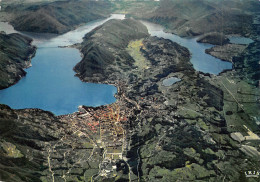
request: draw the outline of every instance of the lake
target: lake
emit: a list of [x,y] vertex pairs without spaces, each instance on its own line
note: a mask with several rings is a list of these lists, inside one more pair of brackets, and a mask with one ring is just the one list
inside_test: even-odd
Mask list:
[[209,49],[209,48],[213,47],[213,45],[202,43],[200,43],[196,42],[197,38],[182,38],[176,35],[169,33],[164,32],[163,30],[164,28],[160,25],[145,21],[140,21],[148,28],[150,35],[160,37],[171,40],[187,48],[188,48],[192,55],[191,60],[190,60],[193,65],[194,69],[201,72],[214,74],[216,75],[227,69],[232,69],[232,63],[223,61],[205,53],[205,49]]
[[228,37],[230,41],[230,43],[235,44],[242,44],[246,45],[254,42],[252,39],[244,37],[234,36],[230,36]]
[[169,77],[171,78],[164,79],[162,83],[163,86],[170,86],[176,83],[177,82],[181,81],[182,80],[176,77]]
[[[21,33],[34,39],[33,44],[38,47],[35,57],[32,60],[32,67],[26,69],[27,75],[16,84],[6,89],[0,91],[0,103],[6,104],[15,109],[32,108],[38,108],[50,111],[57,115],[72,113],[76,111],[79,105],[94,106],[106,105],[116,101],[114,94],[118,91],[114,85],[87,83],[81,82],[79,78],[74,76],[73,67],[81,60],[80,53],[77,49],[71,48],[60,48],[57,46],[66,46],[82,42],[84,35],[110,19],[124,19],[124,15],[114,14],[105,20],[99,20],[88,23],[62,35],[30,33],[23,32]],[[172,40],[189,49],[192,54],[191,62],[196,70],[207,73],[218,74],[226,69],[232,69],[232,64],[228,62],[224,62],[205,53],[205,49],[212,47],[210,44],[197,43],[195,38],[190,39],[184,38],[168,33],[163,32],[163,28],[159,25],[148,22],[142,21],[147,27],[151,35],[161,37]],[[8,33],[17,32],[7,23],[0,23],[0,30],[4,30]],[[165,85],[173,84],[176,80],[170,79],[165,81]]]
[[[73,68],[81,59],[80,53],[77,49],[71,48],[60,48],[57,46],[65,46],[81,42],[84,35],[96,27],[102,24],[109,19],[123,19],[125,15],[114,15],[104,20],[100,20],[91,22],[74,30],[62,35],[46,34],[21,33],[33,38],[34,40],[33,44],[38,47],[35,57],[32,60],[32,67],[26,69],[27,75],[16,84],[6,89],[0,91],[0,103],[6,104],[15,109],[32,108],[38,108],[50,111],[57,115],[67,114],[77,111],[77,107],[80,105],[93,106],[98,106],[112,103],[116,101],[114,94],[118,91],[115,86],[104,84],[84,83],[79,78],[74,76],[75,74]],[[1,26],[0,31],[2,27],[9,33],[15,32],[9,24],[5,23],[3,24],[6,26]]]

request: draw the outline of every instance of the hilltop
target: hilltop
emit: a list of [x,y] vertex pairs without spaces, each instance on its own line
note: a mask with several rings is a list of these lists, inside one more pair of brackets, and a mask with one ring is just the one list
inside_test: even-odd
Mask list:
[[[110,20],[102,25],[98,27],[89,33],[85,35],[84,40],[82,44],[80,49],[84,56],[82,60],[76,65],[74,69],[82,80],[90,82],[98,82],[103,81],[110,75],[120,74],[133,65],[134,61],[123,49],[127,47],[128,43],[132,40],[144,38],[149,36],[148,32],[145,26],[136,20],[130,19],[120,21],[116,20]],[[118,68],[117,64],[121,65],[121,70],[114,70],[114,67]]]

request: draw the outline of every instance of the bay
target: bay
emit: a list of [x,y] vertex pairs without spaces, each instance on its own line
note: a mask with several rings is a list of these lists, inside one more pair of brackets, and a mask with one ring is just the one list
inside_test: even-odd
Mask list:
[[[37,108],[53,112],[54,114],[59,115],[71,113],[77,111],[78,105],[95,106],[110,104],[116,101],[114,95],[117,91],[116,86],[104,84],[86,83],[82,82],[79,78],[74,76],[75,74],[73,68],[81,59],[80,52],[74,48],[59,48],[59,46],[66,46],[81,42],[84,35],[96,27],[111,19],[123,19],[125,15],[118,15],[116,14],[104,20],[99,20],[91,22],[76,29],[62,35],[40,34],[22,32],[22,34],[29,36],[35,41],[32,43],[38,47],[35,57],[32,60],[32,67],[26,69],[27,75],[16,84],[6,89],[0,91],[0,104],[6,104],[15,109],[33,108]],[[13,28],[12,30],[9,25],[4,27],[9,27],[9,32],[6,28],[8,33],[13,33]]]
[[191,60],[190,60],[195,70],[200,71],[204,73],[209,73],[217,75],[218,74],[225,70],[226,70],[232,69],[232,63],[223,61],[205,53],[205,50],[210,48],[214,46],[213,45],[202,43],[200,43],[196,42],[197,38],[183,38],[173,34],[164,32],[163,27],[157,24],[145,21],[141,21],[148,29],[149,33],[153,36],[161,37],[165,39],[168,39],[181,45],[187,48],[188,48],[192,55]]

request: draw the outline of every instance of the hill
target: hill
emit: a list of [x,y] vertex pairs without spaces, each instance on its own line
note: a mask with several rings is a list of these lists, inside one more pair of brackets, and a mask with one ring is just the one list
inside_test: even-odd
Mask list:
[[4,33],[0,33],[0,89],[3,89],[8,87],[16,83],[16,82],[20,80],[20,78],[26,75],[26,71],[22,70],[30,66],[31,57],[34,55],[36,49],[35,47],[31,45],[32,39],[26,37],[19,34],[11,34],[7,35]]
[[154,11],[145,15],[139,16],[138,18],[144,19],[158,23],[164,25],[168,31],[181,36],[193,36],[200,35],[206,33],[213,32],[217,32],[227,34],[234,34],[247,35],[253,33],[253,28],[252,24],[254,16],[252,15],[258,12],[259,2],[253,1],[220,1],[198,0],[186,0],[182,1],[172,0],[162,0],[159,7]]
[[56,33],[58,34],[66,32],[74,28],[80,24],[88,22],[109,16],[110,3],[102,1],[103,2],[91,1],[79,1],[73,0],[71,1],[61,1],[40,3],[18,4],[10,5],[5,8],[4,11],[10,17],[10,22],[16,30],[23,31],[33,32],[50,33]]
[[[118,20],[111,20],[98,27],[89,33],[85,35],[84,40],[81,46],[81,51],[84,55],[82,60],[76,65],[74,69],[79,77],[84,80],[89,82],[99,82],[104,80],[110,73],[115,71],[112,67],[117,64],[124,65],[133,65],[133,59],[124,51],[123,51],[131,40],[139,39],[149,36],[148,32],[145,26],[139,22],[135,20],[129,19],[120,21]],[[95,77],[93,79],[93,75],[96,75],[96,80]]]

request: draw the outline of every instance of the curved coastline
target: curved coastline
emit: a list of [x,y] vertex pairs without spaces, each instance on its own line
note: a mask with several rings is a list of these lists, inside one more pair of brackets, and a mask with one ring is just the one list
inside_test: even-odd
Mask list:
[[[113,92],[111,96],[106,95],[108,96],[104,97],[99,94],[105,93],[105,87],[102,92],[101,92],[97,90],[97,94],[96,95],[97,99],[96,104],[87,104],[90,102],[83,102],[79,105],[85,104],[83,105],[96,106],[105,105],[110,104],[116,101],[116,95],[117,91]],[[39,66],[36,66],[40,63],[37,59],[38,54],[42,55],[42,53],[41,53],[44,49],[48,49],[48,47],[44,39],[42,39],[44,44],[43,48],[40,43],[38,39],[37,45],[39,48],[36,53],[36,57],[32,58],[34,59],[32,60],[37,62],[34,62],[32,67],[28,70],[30,73],[25,79],[21,79],[24,80],[21,82],[27,82],[32,79],[30,78],[29,77],[33,70],[38,69]],[[72,75],[72,79],[75,79],[76,82],[82,82],[77,84],[81,85],[85,87],[79,90],[80,94],[83,91],[80,91],[86,87],[90,87],[87,85],[91,85],[93,83],[88,83],[84,82],[84,84],[80,79],[75,77],[75,72],[73,71],[73,67],[78,63],[76,62],[75,61],[71,68]],[[90,23],[91,27],[91,29],[87,29],[88,31],[92,29],[97,23],[96,27],[97,26],[101,23],[98,22],[103,22],[108,20],[112,18],[117,18],[117,16],[115,15],[111,15],[110,17],[104,20],[96,21]],[[11,104],[8,104],[7,97],[6,99],[2,97],[1,102],[7,104],[13,108],[19,109],[26,108],[34,108],[36,107],[32,105],[32,106],[21,107],[21,106],[18,107]],[[58,113],[51,109],[39,107],[35,106],[38,108],[50,111],[55,113],[56,114],[62,114],[71,113],[77,111],[76,107],[74,111],[59,113]],[[59,38],[57,39],[59,42],[55,45],[57,45],[64,42],[66,46],[69,43],[65,41],[62,40],[62,35],[57,37]],[[107,84],[103,86],[111,89],[114,87],[116,90],[118,89],[116,84]],[[73,49],[77,50],[76,52],[80,55],[75,57],[82,57],[81,53],[78,49],[74,48]],[[99,82],[98,84],[96,81],[95,85],[96,84],[95,88],[100,88],[102,87]],[[15,83],[15,87],[20,87],[20,82],[16,84]],[[76,93],[73,93],[76,91],[72,91],[69,93],[80,96]],[[107,101],[112,99],[108,99],[112,96],[113,97],[113,102],[109,101]],[[56,38],[53,38],[49,40],[51,40],[51,45],[55,39]],[[81,101],[84,97],[81,97],[77,100]],[[100,100],[102,98],[104,98],[103,104]],[[65,49],[60,48],[56,47],[61,50],[66,51]],[[5,94],[7,94],[7,90],[4,90]],[[7,88],[10,89],[15,90],[11,87]],[[122,14],[121,16],[120,14],[118,18],[121,18]],[[75,41],[81,40],[78,38]],[[78,32],[75,30],[71,32]],[[62,60],[62,57],[58,58]],[[82,27],[86,27],[86,24],[85,26]],[[51,86],[52,85],[48,86],[51,87]],[[88,97],[89,96],[85,96],[86,97]],[[100,99],[97,98],[101,97],[100,98]],[[90,99],[93,100],[93,99],[94,98]],[[25,103],[27,103],[26,100]],[[16,106],[16,101],[15,104]]]

